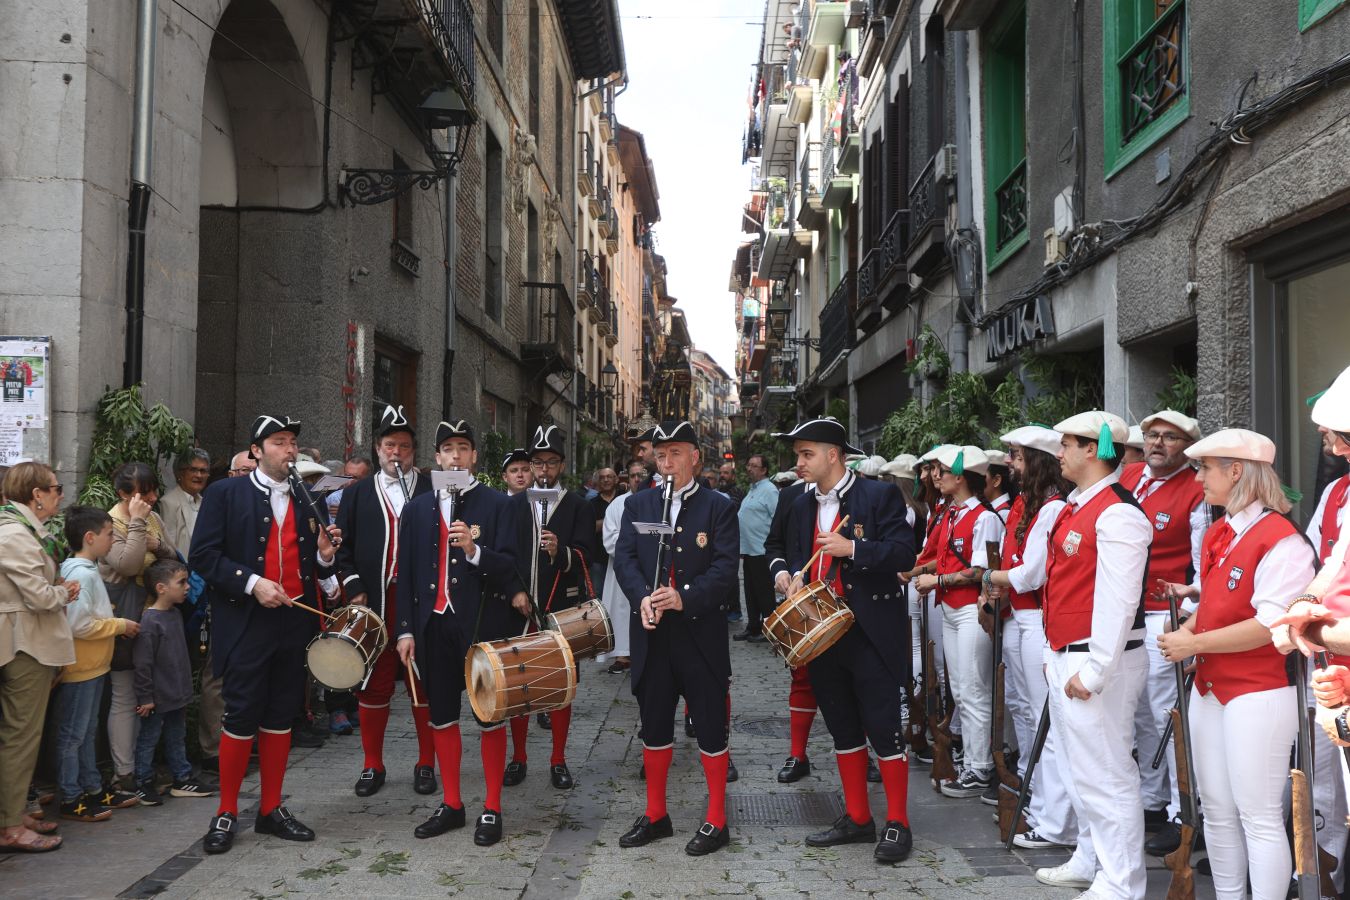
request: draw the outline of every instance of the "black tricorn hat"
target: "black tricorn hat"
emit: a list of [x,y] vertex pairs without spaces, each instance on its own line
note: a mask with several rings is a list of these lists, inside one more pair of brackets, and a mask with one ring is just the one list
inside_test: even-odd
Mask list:
[[376,430],[376,438],[382,438],[398,431],[404,431],[415,437],[415,431],[404,414],[403,406],[395,407],[391,405],[387,405],[382,415],[380,423]]
[[683,442],[691,444],[698,448],[699,442],[694,427],[688,421],[670,421],[657,426],[653,430],[651,440],[654,446],[678,442]]
[[773,433],[773,437],[788,441],[800,440],[838,445],[848,454],[862,454],[863,451],[852,446],[848,441],[846,429],[838,420],[832,417],[821,417],[801,423],[789,432]]
[[446,440],[457,437],[466,439],[476,450],[476,440],[473,429],[465,420],[461,419],[453,422],[442,421],[437,425],[435,446],[438,450]]
[[250,430],[250,444],[259,444],[269,436],[284,431],[288,431],[298,436],[301,423],[292,419],[288,416],[275,417],[268,415],[259,415],[255,420]]
[[514,448],[506,454],[501,463],[501,470],[504,472],[512,463],[519,462],[524,462],[528,463],[530,460],[530,454],[526,448]]
[[565,457],[565,436],[559,427],[555,425],[537,427],[528,450],[531,456],[540,452],[555,452],[561,457]]

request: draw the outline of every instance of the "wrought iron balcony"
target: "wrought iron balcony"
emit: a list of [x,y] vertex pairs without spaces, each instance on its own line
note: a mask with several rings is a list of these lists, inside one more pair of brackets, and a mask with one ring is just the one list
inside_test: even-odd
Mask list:
[[995,244],[996,250],[1001,250],[1027,229],[1026,165],[1024,160],[997,188],[995,194],[997,213]]
[[820,356],[819,369],[823,371],[829,368],[842,353],[852,348],[854,332],[853,319],[853,308],[855,289],[855,273],[847,272],[823,307],[819,317],[820,331]]
[[520,284],[526,289],[525,339],[521,343],[521,359],[537,376],[568,371],[575,366],[575,309],[564,284],[526,281]]
[[878,296],[882,255],[880,247],[873,247],[864,257],[857,271],[857,313],[855,317],[856,328],[865,332],[869,332],[881,323],[881,308]]
[[1125,94],[1122,105],[1123,121],[1122,125],[1123,139],[1127,142],[1179,100],[1186,91],[1184,56],[1186,43],[1184,0],[1159,0],[1155,7],[1167,7],[1147,33],[1128,50],[1119,62],[1122,86]]
[[578,176],[577,180],[578,192],[582,197],[589,197],[594,193],[596,186],[596,164],[595,151],[591,136],[588,132],[580,132],[581,140],[578,161]]
[[901,210],[894,213],[883,231],[879,244],[880,258],[877,264],[877,292],[883,307],[892,311],[902,308],[908,298],[909,289],[907,263],[908,235],[908,214]]
[[945,260],[945,227],[947,211],[947,199],[944,185],[934,178],[938,156],[934,155],[924,167],[909,191],[909,242],[907,263],[911,272],[926,274]]
[[588,309],[597,299],[599,291],[599,274],[593,263],[593,259],[588,251],[584,249],[579,252],[577,302],[577,307],[582,310]]

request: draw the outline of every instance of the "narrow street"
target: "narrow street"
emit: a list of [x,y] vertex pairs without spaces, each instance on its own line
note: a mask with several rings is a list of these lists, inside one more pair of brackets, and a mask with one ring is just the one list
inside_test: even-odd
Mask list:
[[[683,845],[701,819],[704,787],[694,743],[679,730],[669,790],[676,837],[632,852],[618,849],[617,838],[642,811],[644,799],[636,709],[626,676],[611,676],[593,662],[583,663],[568,759],[578,784],[572,792],[556,792],[547,782],[548,739],[536,729],[530,732],[530,775],[522,786],[505,789],[505,840],[491,848],[474,847],[471,826],[438,839],[416,841],[411,831],[434,806],[410,788],[416,745],[404,697],[398,697],[386,747],[389,782],[374,799],[357,799],[350,790],[361,765],[358,737],[331,737],[321,749],[293,751],[286,784],[288,808],[319,833],[314,844],[288,843],[251,834],[257,796],[256,771],[245,781],[241,821],[247,825],[231,854],[203,858],[200,839],[216,801],[165,798],[164,806],[120,812],[107,824],[62,823],[67,845],[55,856],[0,857],[0,894],[78,898],[144,897],[189,898],[414,897],[632,898],[704,896],[853,896],[1071,898],[1075,892],[1036,884],[1033,868],[1066,859],[1064,850],[1004,852],[989,808],[977,801],[941,798],[929,786],[926,766],[912,768],[910,803],[916,850],[908,862],[889,869],[873,863],[870,844],[818,850],[803,846],[804,835],[829,823],[843,809],[828,736],[818,717],[809,747],[814,773],[794,786],[779,785],[774,778],[787,747],[786,672],[765,645],[733,644],[733,755],[741,779],[728,789],[733,842],[726,850],[698,860],[684,855]],[[463,791],[470,821],[482,805],[479,745],[466,705]],[[1150,897],[1165,894],[1168,873],[1150,858]],[[884,810],[880,785],[873,785],[873,813]],[[1212,897],[1208,880],[1197,878],[1197,896]]]

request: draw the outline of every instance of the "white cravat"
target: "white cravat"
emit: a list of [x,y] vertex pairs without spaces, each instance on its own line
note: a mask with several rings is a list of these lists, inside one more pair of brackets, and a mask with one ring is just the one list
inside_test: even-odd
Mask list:
[[273,480],[259,468],[254,470],[255,481],[269,492],[269,501],[278,527],[282,527],[289,509],[291,494],[291,490],[289,482],[285,480],[278,482]]
[[[393,510],[395,517],[399,518],[406,500],[403,487],[398,477],[393,477],[381,472],[380,479],[383,491]],[[415,472],[404,476],[408,480],[403,481],[410,496],[415,485]]]

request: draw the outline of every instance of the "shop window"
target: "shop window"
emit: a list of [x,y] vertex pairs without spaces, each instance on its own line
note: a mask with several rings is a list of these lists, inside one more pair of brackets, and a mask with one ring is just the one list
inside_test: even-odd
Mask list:
[[417,353],[399,344],[377,335],[375,339],[372,402],[372,428],[379,423],[386,406],[402,407],[411,425],[416,426]]
[[1104,0],[1104,105],[1106,178],[1110,178],[1189,116],[1189,72],[1186,0]]
[[989,27],[985,48],[983,75],[984,99],[985,228],[988,269],[992,271],[1028,242],[1027,205],[1026,102],[1026,10],[1024,2],[1012,6]]

